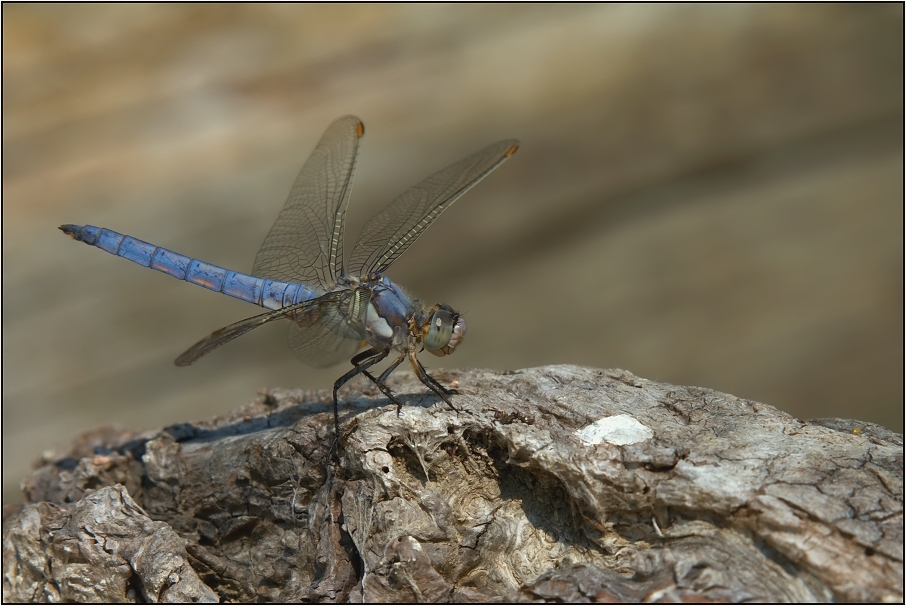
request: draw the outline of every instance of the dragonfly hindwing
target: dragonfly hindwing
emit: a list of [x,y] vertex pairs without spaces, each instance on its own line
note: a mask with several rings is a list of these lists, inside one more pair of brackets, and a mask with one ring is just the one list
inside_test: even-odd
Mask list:
[[371,296],[367,289],[357,288],[353,290],[336,292],[318,305],[303,309],[292,316],[293,323],[290,328],[288,338],[290,347],[298,359],[314,367],[328,367],[349,359],[362,345],[366,338],[364,319]]

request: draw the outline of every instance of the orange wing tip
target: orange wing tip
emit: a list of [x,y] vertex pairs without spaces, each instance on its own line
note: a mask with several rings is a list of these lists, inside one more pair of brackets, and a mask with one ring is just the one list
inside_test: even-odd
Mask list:
[[519,146],[518,145],[514,145],[508,149],[504,156],[505,158],[509,158],[511,156],[517,151]]
[[359,138],[363,136],[365,131],[364,125],[360,120],[357,124],[357,135]]

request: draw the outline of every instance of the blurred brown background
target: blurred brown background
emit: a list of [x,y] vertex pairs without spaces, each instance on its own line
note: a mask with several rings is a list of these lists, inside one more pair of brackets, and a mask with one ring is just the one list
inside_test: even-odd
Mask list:
[[518,154],[448,211],[388,274],[428,302],[445,301],[468,313],[469,335],[455,356],[426,364],[510,369],[560,362],[623,368],[650,379],[706,386],[777,406],[801,417],[850,416],[903,431],[903,5],[577,5],[379,6],[3,5],[3,22],[3,502],[19,501],[17,483],[44,449],[65,445],[77,431],[109,423],[146,428],[222,413],[254,397],[260,386],[327,388],[342,369],[315,372],[299,364],[285,346],[285,326],[265,326],[187,369],[174,367],[173,358],[211,330],[259,312],[252,306],[170,278],[67,239],[55,228],[67,222],[105,226],[222,266],[247,271],[300,166],[332,119],[353,112],[367,125],[350,210],[349,243],[370,215],[416,181],[495,140],[517,136],[523,143]]

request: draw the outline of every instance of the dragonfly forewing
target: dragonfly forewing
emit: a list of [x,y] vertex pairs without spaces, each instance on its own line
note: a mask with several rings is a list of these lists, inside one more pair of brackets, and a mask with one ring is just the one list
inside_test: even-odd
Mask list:
[[329,287],[342,273],[345,214],[358,153],[358,143],[365,130],[358,117],[346,116],[331,124],[298,174],[285,204],[258,252],[252,270],[253,275],[277,280]]

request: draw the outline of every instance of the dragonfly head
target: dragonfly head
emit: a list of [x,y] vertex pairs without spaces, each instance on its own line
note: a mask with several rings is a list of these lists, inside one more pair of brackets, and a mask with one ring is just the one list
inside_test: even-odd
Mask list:
[[437,304],[429,311],[430,319],[422,326],[422,340],[426,349],[434,355],[443,357],[452,353],[461,341],[464,335],[466,327],[464,318],[444,304]]

